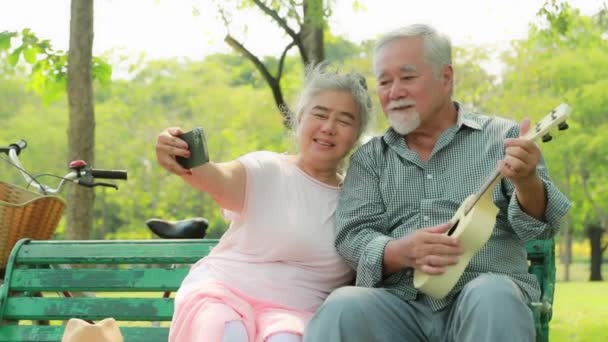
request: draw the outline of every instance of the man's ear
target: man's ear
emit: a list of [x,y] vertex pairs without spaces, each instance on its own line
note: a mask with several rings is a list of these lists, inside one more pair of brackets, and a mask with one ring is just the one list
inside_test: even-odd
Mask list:
[[442,79],[444,83],[444,87],[448,90],[450,91],[453,89],[454,83],[454,75],[453,68],[451,64],[450,64],[443,66],[442,73]]

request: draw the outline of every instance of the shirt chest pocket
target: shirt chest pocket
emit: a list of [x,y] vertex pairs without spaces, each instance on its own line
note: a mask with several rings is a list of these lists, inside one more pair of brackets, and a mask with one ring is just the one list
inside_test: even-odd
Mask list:
[[[474,191],[472,186],[463,188],[462,184],[437,177],[427,177],[419,172],[416,174],[405,175],[401,177],[387,177],[381,181],[381,192],[386,209],[386,218],[393,230],[412,230],[422,227],[426,227],[444,223],[451,219],[466,197]],[[436,179],[437,183],[429,182]]]

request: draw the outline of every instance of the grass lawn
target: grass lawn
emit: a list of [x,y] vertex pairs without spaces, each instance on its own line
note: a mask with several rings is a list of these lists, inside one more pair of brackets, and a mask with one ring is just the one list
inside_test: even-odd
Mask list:
[[[608,341],[608,282],[589,282],[589,263],[573,263],[570,270],[571,282],[563,282],[563,266],[558,263],[556,276],[557,280],[554,304],[553,317],[550,324],[550,342],[561,342],[566,341],[571,342],[578,341],[583,342]],[[604,264],[604,276],[605,278],[608,265]]]
[[553,317],[550,324],[550,342],[563,341],[579,341],[583,342],[602,341],[608,341],[608,282],[557,282],[554,303]]

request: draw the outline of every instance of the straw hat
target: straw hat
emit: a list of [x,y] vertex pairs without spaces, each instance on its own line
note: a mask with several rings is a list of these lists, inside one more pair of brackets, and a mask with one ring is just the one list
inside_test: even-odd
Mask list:
[[94,324],[91,324],[81,319],[71,318],[67,324],[61,342],[123,342],[123,337],[116,322],[113,318],[107,318]]

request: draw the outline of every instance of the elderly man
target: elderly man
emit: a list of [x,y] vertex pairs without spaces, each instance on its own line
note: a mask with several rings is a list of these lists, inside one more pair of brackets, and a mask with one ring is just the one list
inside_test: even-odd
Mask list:
[[[449,38],[427,25],[413,25],[392,32],[380,39],[374,52],[373,68],[378,82],[379,100],[391,126],[384,135],[373,139],[358,149],[352,156],[336,214],[337,234],[336,245],[339,252],[357,273],[356,286],[344,287],[333,292],[311,320],[305,334],[305,342],[432,341],[534,341],[533,315],[525,303],[540,296],[539,286],[533,275],[528,274],[524,241],[536,238],[549,238],[556,234],[561,219],[569,210],[569,202],[550,181],[537,144],[519,137],[529,129],[529,120],[520,125],[505,119],[468,113],[452,98],[454,79]],[[476,191],[483,181],[498,169],[503,178],[492,191],[493,204],[499,209],[490,239],[471,260],[457,283],[447,296],[441,299],[432,298],[418,291],[413,285],[414,270],[430,274],[441,274],[463,254],[463,247],[456,238],[445,233],[449,228],[448,222],[465,198]]]

